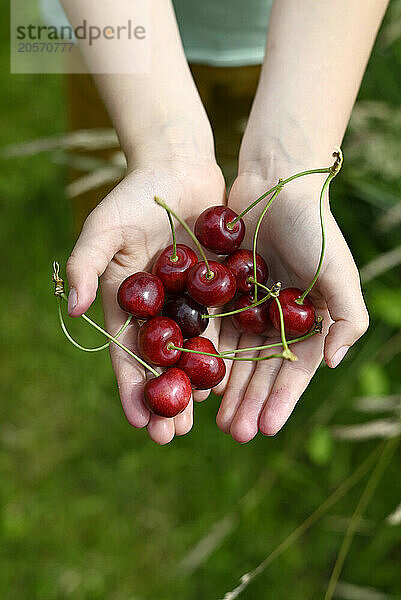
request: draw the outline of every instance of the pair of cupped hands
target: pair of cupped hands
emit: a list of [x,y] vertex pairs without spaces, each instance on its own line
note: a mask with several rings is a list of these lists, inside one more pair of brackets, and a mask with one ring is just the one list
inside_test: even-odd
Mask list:
[[[69,315],[75,317],[86,311],[95,299],[100,278],[106,329],[112,333],[116,333],[127,319],[115,299],[119,285],[128,276],[137,271],[150,271],[157,254],[172,242],[167,213],[153,201],[155,195],[160,196],[192,227],[198,215],[208,206],[227,203],[238,214],[265,191],[277,183],[279,177],[285,178],[302,169],[284,161],[273,170],[248,167],[240,171],[227,197],[225,181],[215,160],[177,155],[136,166],[88,216],[67,264],[69,287]],[[323,267],[318,280],[310,295],[318,314],[323,316],[323,332],[291,347],[299,360],[292,362],[275,359],[256,362],[226,361],[227,371],[224,379],[213,391],[222,398],[216,419],[218,427],[241,443],[249,442],[259,431],[266,436],[274,435],[283,427],[322,360],[332,369],[338,365],[349,348],[367,330],[368,318],[361,291],[358,272],[350,251],[332,214],[326,197],[324,206],[327,242]],[[319,258],[321,240],[318,201],[324,175],[310,175],[287,185],[271,206],[262,224],[258,240],[258,250],[269,266],[270,282],[282,282],[283,287],[294,286],[304,290],[313,278]],[[123,408],[129,423],[136,428],[146,427],[151,438],[159,444],[167,444],[177,435],[188,434],[193,424],[193,402],[177,417],[170,419],[151,414],[144,403],[144,385],[148,376],[140,365],[112,343],[110,352]],[[211,339],[219,351],[257,346],[280,340],[274,334],[270,337],[239,333],[228,319],[211,319],[204,335]],[[250,248],[255,224],[265,204],[261,203],[244,218],[247,231],[242,247]],[[134,320],[120,338],[123,343],[136,352],[137,325]],[[177,226],[177,240],[191,245],[186,232]],[[202,401],[208,397],[209,391],[193,391],[193,400]],[[325,164],[309,164],[306,168],[330,167],[333,158],[329,155]],[[273,350],[260,353],[266,357]]]

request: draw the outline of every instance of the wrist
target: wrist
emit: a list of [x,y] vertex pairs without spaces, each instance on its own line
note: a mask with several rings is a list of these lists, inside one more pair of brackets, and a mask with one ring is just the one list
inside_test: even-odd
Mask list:
[[334,157],[330,153],[326,162],[303,158],[296,158],[285,154],[272,145],[259,154],[248,154],[239,167],[237,185],[245,190],[252,190],[255,198],[264,194],[275,186],[281,178],[284,184],[278,203],[282,206],[285,206],[291,210],[304,201],[309,205],[312,198],[318,198],[323,182],[327,177],[334,162]]
[[199,164],[216,162],[215,156],[213,135],[209,122],[194,127],[194,120],[187,120],[180,117],[172,117],[167,121],[162,122],[155,120],[155,124],[150,126],[139,132],[138,131],[126,138],[122,144],[123,150],[126,156],[129,171],[159,162],[189,162]]
[[284,120],[269,124],[265,122],[261,127],[260,119],[253,121],[251,117],[242,141],[239,157],[239,173],[247,172],[257,174],[264,178],[270,178],[272,174],[284,178],[294,173],[306,170],[328,167],[334,162],[332,154],[336,146],[340,146],[341,138],[330,135],[325,135],[323,130],[317,142],[298,124]]
[[273,143],[268,145],[264,143],[259,146],[251,149],[241,148],[238,171],[239,175],[246,174],[252,174],[263,179],[269,180],[277,178],[285,178],[302,171],[330,167],[333,163],[333,156],[334,146],[331,152],[327,152],[324,156],[317,156],[308,152],[288,153],[282,148]]

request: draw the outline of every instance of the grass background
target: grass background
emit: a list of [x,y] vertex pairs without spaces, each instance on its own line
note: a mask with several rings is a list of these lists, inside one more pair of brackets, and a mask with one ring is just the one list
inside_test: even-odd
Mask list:
[[[257,565],[350,474],[379,442],[374,438],[363,442],[338,440],[333,434],[333,425],[347,425],[393,417],[390,413],[364,414],[355,409],[356,397],[400,394],[401,294],[399,267],[391,268],[365,284],[365,292],[372,318],[371,328],[338,370],[320,369],[285,429],[274,439],[260,437],[243,447],[218,431],[214,421],[218,403],[214,397],[196,408],[196,426],[190,434],[161,449],[151,442],[144,431],[134,431],[124,419],[107,354],[93,356],[80,353],[67,343],[59,330],[50,276],[51,261],[56,256],[64,265],[74,241],[70,204],[63,193],[67,174],[55,155],[41,154],[33,157],[2,159],[0,170],[0,275],[0,329],[2,333],[0,372],[0,492],[1,496],[0,597],[4,600],[134,600],[217,599],[234,586],[242,574]],[[344,147],[347,162],[332,191],[334,211],[360,266],[400,246],[400,224],[383,233],[377,226],[384,214],[400,201],[401,3],[394,0],[379,37],[363,83],[353,122]],[[400,460],[398,453],[389,466],[356,534],[341,580],[355,587],[340,586],[336,597],[368,600],[374,587],[377,600],[401,598],[401,561],[400,524],[391,526],[385,519],[401,503]],[[322,597],[349,520],[365,484],[358,485],[321,520],[244,591],[243,599],[303,600]],[[6,18],[0,23],[1,107],[0,147],[66,131],[64,78],[54,75],[10,75]],[[185,569],[185,560],[202,537],[209,531],[219,539],[191,570]],[[97,343],[98,338],[80,327],[73,330],[85,341]],[[91,312],[100,318],[99,306]]]

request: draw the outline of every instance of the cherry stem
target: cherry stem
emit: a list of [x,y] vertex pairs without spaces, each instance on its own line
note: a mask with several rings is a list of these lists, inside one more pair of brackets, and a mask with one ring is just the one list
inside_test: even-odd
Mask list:
[[263,194],[252,203],[230,222],[228,224],[231,228],[253,208],[261,201],[274,191],[276,191],[279,185],[283,186],[292,181],[300,177],[312,174],[330,173],[334,167],[326,167],[324,168],[309,170],[297,173],[291,176],[286,179],[282,180],[282,184],[277,184],[271,188]]
[[[83,319],[105,336],[111,341],[127,353],[144,367],[157,377],[160,375],[154,368],[149,365],[120,342],[117,338],[106,331],[100,326],[91,319],[84,313],[80,316]],[[55,294],[68,303],[68,298],[64,292]],[[59,277],[59,282],[61,279]]]
[[169,220],[172,236],[173,253],[170,259],[173,262],[177,262],[178,258],[177,253],[177,249],[176,238],[175,229],[172,216],[170,212],[166,211]]
[[[183,352],[197,354],[219,358],[230,360],[251,361],[257,361],[266,360],[272,358],[286,358],[283,353],[271,355],[266,357],[247,357],[243,358],[232,356],[227,356],[230,354],[235,354],[244,352],[268,350],[269,349],[282,346],[282,341],[270,344],[255,347],[235,349],[237,350],[226,351],[220,354],[216,353],[211,353],[178,347],[171,343],[168,344],[168,348]],[[287,344],[294,344],[305,340],[319,333],[319,330],[316,328],[304,336],[288,341]]]
[[162,199],[157,196],[154,196],[154,200],[157,204],[163,208],[178,221],[188,234],[196,246],[202,258],[205,263],[207,270],[207,278],[211,280],[214,276],[214,274],[211,270],[207,259],[204,251],[198,240],[185,221],[166,204]]
[[258,301],[242,308],[223,313],[219,313],[206,315],[201,314],[201,318],[205,319],[216,318],[222,318],[228,316],[234,315],[253,308],[263,303],[270,298],[271,294],[270,290],[269,293],[261,299]]
[[[208,356],[230,360],[235,361],[252,361],[254,362],[263,360],[267,360],[273,358],[284,358],[283,353],[270,355],[266,357],[234,357],[223,355],[199,351],[178,347],[172,344],[168,344],[168,348],[174,350],[178,350],[183,352]],[[247,350],[253,350],[253,347]]]
[[[278,308],[280,320],[280,332],[282,343],[284,349],[282,354],[285,354],[285,358],[289,359],[291,362],[298,360],[295,354],[289,349],[287,340],[286,339],[284,318],[282,309],[281,304],[278,297],[279,295],[279,291],[273,296]],[[259,287],[265,290],[270,289],[255,280],[253,282]],[[279,289],[280,291],[281,283]],[[278,283],[275,285],[278,286]]]
[[[105,343],[101,346],[93,348],[88,348],[83,346],[77,342],[70,334],[65,324],[61,308],[61,299],[62,298],[58,297],[58,310],[59,320],[62,330],[69,341],[77,348],[82,351],[89,352],[97,352],[106,349],[110,346],[110,342]],[[124,324],[118,331],[115,335],[116,339],[124,332],[130,323],[132,319],[132,315],[129,316]]]
[[[225,355],[227,354],[238,353],[250,351],[254,350],[257,351],[261,351],[275,347],[282,346],[282,341],[274,343],[268,345],[264,345],[251,348],[241,348],[234,351],[226,351],[220,354],[222,358],[230,358]],[[313,330],[301,337],[292,339],[287,342],[288,344],[292,344],[300,342],[305,340],[319,333],[320,333],[320,327],[315,327]]]
[[[257,281],[257,266],[256,262],[257,246],[257,241],[260,227],[263,219],[268,209],[272,203],[281,191],[283,187],[282,179],[280,179],[277,185],[277,188],[263,210],[259,218],[254,232],[253,239],[253,264],[254,278],[255,282]],[[255,283],[254,286],[254,296],[256,302],[257,300],[257,284]]]
[[288,358],[292,361],[296,361],[297,357],[289,350],[288,343],[286,339],[284,319],[281,304],[278,297],[273,298],[276,302],[278,308],[280,319],[280,333],[284,350],[285,353],[288,354]]
[[296,304],[302,305],[307,295],[308,295],[315,284],[319,276],[324,258],[326,243],[324,215],[324,200],[326,191],[329,187],[331,182],[340,170],[343,162],[343,155],[341,149],[338,147],[332,156],[336,158],[328,176],[323,184],[320,194],[319,203],[319,216],[321,228],[321,249],[319,261],[315,275],[310,284],[300,297],[295,300]]
[[[81,317],[110,340],[127,353],[143,366],[151,372],[157,377],[160,375],[156,370],[135,354],[130,350],[115,337],[106,331],[84,313],[81,316]],[[61,297],[68,303],[68,298],[64,292]]]

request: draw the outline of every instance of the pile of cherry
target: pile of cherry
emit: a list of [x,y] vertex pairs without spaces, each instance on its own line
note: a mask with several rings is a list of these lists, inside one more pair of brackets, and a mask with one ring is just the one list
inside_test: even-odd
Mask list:
[[[288,345],[303,340],[321,331],[321,317],[316,317],[314,307],[308,296],[319,275],[324,258],[325,236],[323,201],[331,181],[340,170],[343,158],[340,148],[335,150],[333,166],[301,172],[282,180],[254,201],[239,216],[227,206],[213,206],[207,209],[197,218],[194,230],[160,198],[154,197],[155,202],[166,211],[170,224],[173,243],[162,251],[153,265],[152,272],[137,272],[126,278],[118,289],[117,300],[122,310],[129,314],[126,324],[113,336],[84,314],[80,316],[108,338],[109,342],[97,348],[85,348],[73,339],[66,328],[61,311],[61,300],[68,301],[57,262],[53,262],[53,277],[61,327],[68,340],[81,350],[91,352],[103,350],[113,342],[154,375],[144,386],[145,402],[151,411],[163,417],[174,417],[185,409],[191,399],[192,389],[201,390],[212,389],[222,381],[226,372],[225,360],[265,360],[277,357],[288,360],[298,360]],[[327,174],[320,193],[321,252],[315,275],[305,291],[292,287],[282,289],[279,281],[269,288],[267,284],[269,274],[266,262],[256,251],[258,234],[264,216],[285,185],[296,178],[319,173]],[[264,334],[273,328],[280,333],[280,342],[254,348],[240,349],[218,353],[211,340],[203,335],[211,318],[230,318],[235,328],[241,333]],[[244,215],[270,195],[258,219],[253,236],[253,250],[240,248],[245,235]],[[140,325],[138,336],[139,357],[117,339],[135,317]],[[190,246],[176,243],[174,219],[183,227],[198,250],[201,260]],[[243,358],[233,356],[238,353],[251,350],[269,349],[277,346],[278,352],[261,357]],[[204,249],[214,252],[221,261],[207,259]],[[208,309],[224,307],[221,313],[210,313]],[[156,368],[165,369],[161,374]]]
[[[148,381],[145,386],[145,399],[149,409],[160,416],[174,417],[187,406],[191,396],[191,388],[199,390],[211,389],[221,382],[226,372],[225,364],[211,341],[202,335],[209,322],[209,308],[222,307],[233,301],[228,316],[239,331],[260,334],[265,333],[271,324],[280,332],[280,322],[277,304],[268,300],[264,290],[262,303],[255,305],[254,288],[254,268],[253,251],[239,248],[245,235],[245,225],[235,212],[225,206],[214,206],[205,210],[197,219],[194,230],[197,241],[205,248],[220,256],[227,255],[223,262],[206,259],[199,261],[195,252],[187,245],[174,243],[163,250],[154,263],[152,273],[142,272],[134,273],[122,282],[117,295],[118,303],[123,310],[141,320],[146,319],[138,331],[138,348],[143,359],[155,367],[170,367],[161,375]],[[302,291],[295,288],[288,288],[281,291],[280,300],[287,335],[301,336],[310,331],[315,322],[315,312],[311,302],[307,297],[301,306],[294,301],[301,296]],[[268,268],[264,259],[256,253],[256,279],[263,287],[268,279]],[[157,202],[170,212],[169,207],[156,197]]]

